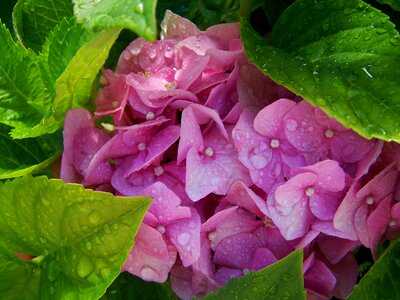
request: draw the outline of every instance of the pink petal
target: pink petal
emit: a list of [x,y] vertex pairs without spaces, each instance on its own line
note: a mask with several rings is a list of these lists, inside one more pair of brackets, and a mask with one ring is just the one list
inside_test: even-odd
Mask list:
[[327,220],[332,220],[342,200],[342,193],[335,193],[320,191],[310,197],[309,203],[311,212],[319,219],[329,221]]
[[323,129],[319,123],[315,120],[314,115],[314,111],[313,107],[304,100],[297,104],[285,115],[284,119],[285,133],[289,142],[297,149],[304,152],[313,152],[320,146],[323,141],[324,134]]
[[138,276],[147,281],[164,282],[167,280],[170,270],[176,259],[176,251],[172,245],[167,245],[163,239],[162,235],[156,230],[143,223],[142,224],[135,238],[136,242],[121,271],[127,271],[132,274]]
[[159,182],[156,182],[144,189],[144,195],[152,197],[152,204],[149,210],[151,212],[155,215],[161,224],[169,224],[174,221],[182,219],[191,217],[191,213],[190,208],[180,206],[181,202],[179,198],[167,187],[163,183]]
[[178,251],[181,259],[184,266],[188,266],[192,265],[196,261],[197,261],[200,255],[200,236],[201,222],[200,217],[196,210],[192,208],[191,211],[191,218],[181,220],[173,223],[167,226],[167,232],[172,242]]
[[226,24],[220,24],[209,27],[205,32],[206,35],[213,38],[217,39],[224,49],[229,49],[230,42],[235,39],[240,39],[239,24],[237,23],[228,23]]
[[307,197],[305,191],[308,187],[314,185],[318,177],[312,173],[302,173],[290,179],[285,183],[277,188],[275,194],[275,199],[278,205],[288,207],[293,206],[300,202],[304,202],[307,201]]
[[241,181],[236,181],[230,188],[228,193],[225,197],[220,200],[226,202],[227,202],[240,207],[244,208],[253,213],[262,219],[267,214],[267,210],[265,201],[250,189]]
[[270,104],[260,111],[259,111],[254,120],[254,127],[257,132],[265,136],[272,137],[276,137],[281,135],[280,133],[282,126],[283,118],[287,112],[291,110],[296,104],[294,101],[287,99],[280,99]]
[[338,192],[343,190],[345,186],[345,180],[346,176],[343,170],[336,161],[330,160],[326,160],[313,164],[313,165],[295,169],[292,170],[291,174],[293,176],[305,171],[308,172],[312,172],[318,175],[318,179],[316,185],[320,188],[332,192]]
[[368,209],[367,204],[362,204],[356,211],[354,217],[354,226],[358,237],[361,243],[366,247],[371,248],[370,242],[367,225],[368,213]]
[[335,276],[337,280],[336,286],[333,292],[334,296],[340,299],[344,299],[349,296],[357,282],[358,276],[358,267],[357,262],[354,257],[351,253],[347,254],[341,261],[331,267],[331,270]]
[[242,209],[238,209],[237,207],[232,207],[221,211],[215,214],[202,225],[202,232],[207,233],[207,237],[210,242],[210,247],[214,250],[221,241],[230,236],[241,233],[247,233],[252,232],[263,224],[255,220],[255,216],[249,213]]
[[257,271],[262,269],[276,262],[278,260],[277,259],[272,252],[272,251],[267,248],[257,248],[253,253],[251,260],[249,264],[249,269],[252,270]]

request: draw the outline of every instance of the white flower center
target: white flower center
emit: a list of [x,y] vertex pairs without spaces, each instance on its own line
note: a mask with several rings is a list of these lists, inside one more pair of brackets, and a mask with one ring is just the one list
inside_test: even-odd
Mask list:
[[213,148],[209,147],[208,147],[204,150],[204,154],[209,157],[213,156],[214,155],[214,151]]
[[146,150],[147,146],[146,143],[142,142],[143,143],[139,143],[137,146],[137,147],[139,151],[143,151]]
[[325,132],[325,136],[328,138],[332,138],[334,134],[334,131],[331,129],[327,129]]
[[273,148],[278,148],[280,145],[280,141],[277,139],[272,139],[270,142],[270,146]]
[[311,187],[307,187],[306,191],[305,189],[305,194],[310,197],[311,196],[313,195],[315,191],[313,187],[309,186]]
[[217,234],[214,230],[213,232],[209,232],[208,234],[208,238],[211,242],[212,241],[217,237]]
[[368,196],[365,200],[366,204],[371,205],[375,202],[374,198],[372,196]]
[[164,170],[162,166],[158,166],[154,168],[154,174],[157,176],[159,176],[163,174],[164,172]]
[[146,115],[146,120],[151,120],[155,118],[155,114],[152,112],[148,112]]

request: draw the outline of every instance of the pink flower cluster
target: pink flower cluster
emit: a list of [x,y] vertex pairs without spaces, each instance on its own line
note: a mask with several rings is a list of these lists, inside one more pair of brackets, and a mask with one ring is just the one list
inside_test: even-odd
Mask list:
[[[246,60],[239,37],[238,24],[224,24],[211,27],[203,32],[187,20],[168,11],[162,25],[162,40],[150,43],[138,38],[121,55],[115,72],[104,70],[94,119],[88,111],[81,109],[70,110],[65,120],[64,137],[65,149],[62,160],[61,178],[68,182],[82,183],[86,186],[120,195],[148,195],[154,200],[137,234],[136,243],[122,269],[149,281],[164,282],[169,276],[174,291],[183,299],[203,295],[227,283],[231,278],[264,268],[299,248],[304,248],[304,277],[309,296],[317,298],[346,297],[357,281],[358,267],[352,252],[361,245],[370,248],[376,258],[378,244],[384,239],[392,239],[400,234],[400,191],[397,184],[400,164],[400,149],[398,145],[374,140],[366,140],[329,117],[325,113],[264,76]],[[101,123],[105,116],[112,116],[113,123]]]

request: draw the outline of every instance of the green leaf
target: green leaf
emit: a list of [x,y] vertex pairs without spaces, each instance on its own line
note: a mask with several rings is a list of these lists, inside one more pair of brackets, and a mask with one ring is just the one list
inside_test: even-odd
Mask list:
[[84,23],[88,28],[103,29],[117,27],[129,29],[148,40],[155,40],[157,33],[155,16],[156,0],[102,0],[98,1],[88,0],[73,0],[75,5],[74,10],[79,22]]
[[39,122],[50,105],[51,100],[47,92],[47,88],[42,78],[37,56],[30,50],[23,49],[19,44],[15,43],[6,27],[0,23],[0,118],[0,122],[12,126],[18,126],[22,128],[28,128]]
[[400,299],[400,288],[399,284],[400,280],[400,240],[393,242],[380,258],[375,263],[357,285],[347,300],[382,299]]
[[[45,133],[52,133],[62,127],[65,115],[68,110],[75,107],[85,107],[90,103],[94,82],[100,70],[107,58],[111,47],[120,33],[120,29],[114,28],[100,32],[95,37],[85,44],[73,55],[76,48],[75,46],[64,51],[65,57],[64,62],[60,62],[61,66],[53,67],[55,73],[58,74],[62,69],[62,64],[68,60],[68,56],[73,56],[63,72],[57,79],[55,83],[55,97],[51,107],[51,114],[32,128],[28,130],[16,128],[12,132],[13,138],[22,138],[39,136]],[[80,30],[77,26],[72,33],[64,42],[58,42],[57,49],[71,43],[78,43],[81,41],[76,39]],[[44,49],[44,53],[49,52],[47,56],[49,64],[57,59],[57,50],[52,50],[53,43],[50,41],[49,50]],[[62,29],[65,23],[61,23],[59,33]],[[54,37],[57,41],[58,34]],[[52,78],[47,78],[51,82]],[[49,66],[50,71],[53,69]]]
[[4,244],[0,243],[0,294],[3,299],[14,299],[25,300],[38,299],[39,286],[41,270],[38,266],[32,263],[18,259],[12,251],[7,248]]
[[127,300],[125,299],[134,300],[178,300],[177,296],[173,292],[168,281],[162,284],[153,282],[148,282],[143,280],[138,277],[132,275],[129,273],[125,272],[120,274],[117,278],[108,289],[105,295],[100,300]]
[[17,34],[18,39],[28,48],[32,49],[35,51],[39,51],[45,42],[46,38],[57,24],[64,18],[68,18],[73,16],[73,9],[71,1],[59,0],[19,0],[15,7],[13,15],[14,21],[14,28]]
[[[117,276],[134,242],[134,237],[145,214],[150,204],[150,199],[143,197],[115,197],[111,194],[84,189],[80,184],[65,184],[60,180],[50,180],[45,177],[35,177],[27,176],[0,184],[0,208],[0,239],[12,252],[21,252],[37,256],[33,262],[39,265],[41,269],[39,299],[96,299],[105,293],[106,289]],[[15,288],[11,281],[9,286],[2,286],[3,290],[12,293]]]
[[0,155],[2,159],[0,161],[0,179],[16,177],[27,175],[41,170],[46,167],[58,157],[62,149],[62,138],[60,133],[50,135],[46,135],[36,138],[32,138],[15,140],[10,137],[10,127],[2,124],[0,124]]
[[177,1],[173,0],[165,0],[159,2],[157,8],[157,15],[159,20],[163,19],[166,10],[168,9],[179,15],[189,19],[201,29],[204,30],[209,27],[216,24],[222,23],[235,22],[239,21],[239,12],[240,0],[188,0],[190,1],[181,0]]
[[204,300],[239,299],[250,299],[254,300],[261,299],[287,299],[296,300],[305,299],[306,295],[304,290],[303,271],[302,272],[303,257],[302,250],[298,250],[279,261],[257,272],[251,272],[247,274],[239,279],[235,278],[229,281],[227,285],[221,288],[215,293],[210,293],[203,298]]
[[400,1],[398,0],[375,0],[378,2],[382,4],[385,4],[390,6],[393,10],[400,11]]
[[241,34],[247,57],[274,80],[300,95],[315,105],[320,106],[323,110],[346,126],[352,128],[360,134],[367,138],[375,137],[390,140],[400,141],[400,51],[400,39],[398,33],[386,15],[359,0],[331,0],[314,2],[314,0],[298,0],[282,14],[272,31],[272,40],[268,41],[253,31],[249,23],[243,19],[241,29]]

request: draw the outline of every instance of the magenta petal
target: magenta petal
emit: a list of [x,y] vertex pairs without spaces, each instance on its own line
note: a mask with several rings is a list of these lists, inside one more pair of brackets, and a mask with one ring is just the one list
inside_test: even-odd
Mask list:
[[319,192],[310,197],[309,203],[311,212],[320,220],[332,220],[336,211],[340,204],[342,200],[342,194],[338,193],[332,193],[320,191]]
[[335,287],[336,283],[336,278],[327,266],[320,260],[316,259],[315,261],[308,271],[304,275],[304,282],[305,288],[317,293],[323,296],[328,297],[331,293]]
[[360,241],[365,247],[370,248],[371,248],[370,242],[367,225],[368,213],[368,209],[367,204],[362,204],[356,211],[354,217],[354,226],[358,237]]
[[384,141],[378,140],[377,142],[376,140],[374,147],[358,162],[357,166],[357,170],[355,176],[356,180],[360,178],[364,175],[367,174],[371,166],[374,164],[381,153],[384,145]]
[[335,276],[337,280],[336,286],[333,292],[334,296],[340,299],[346,299],[350,294],[353,290],[357,282],[358,276],[358,267],[357,262],[353,255],[350,253],[344,257],[341,261],[331,267],[331,270]]
[[257,248],[253,253],[251,260],[249,264],[249,269],[252,270],[257,271],[268,266],[277,261],[277,259],[272,252],[272,251],[267,248]]
[[161,234],[156,230],[143,223],[142,223],[135,238],[136,242],[121,271],[127,271],[130,273],[140,277],[144,280],[148,281],[165,282],[172,267],[176,259],[176,251],[172,245],[167,245],[164,240]]
[[200,234],[201,222],[200,217],[196,210],[192,208],[190,213],[192,214],[191,218],[181,220],[167,226],[167,232],[172,242],[178,250],[180,257],[184,266],[188,266],[192,265],[196,261],[197,261],[200,255]]
[[121,166],[117,167],[112,176],[111,180],[111,184],[117,191],[123,195],[128,196],[136,196],[143,195],[144,189],[155,182],[156,178],[154,171],[154,169],[150,167],[133,173],[129,176],[125,176],[125,170],[124,166],[129,166],[129,163],[133,161],[133,158],[129,157],[124,159]]
[[351,251],[359,245],[359,241],[354,241],[343,239],[333,237],[325,235],[321,235],[318,239],[318,245],[320,249],[327,259],[331,264],[336,264]]
[[333,221],[334,227],[339,230],[345,233],[349,236],[349,239],[356,240],[357,236],[354,225],[354,218],[356,211],[362,204],[362,199],[358,199],[356,196],[357,191],[359,188],[356,181],[349,189],[343,200],[339,206],[335,214]]
[[146,150],[141,152],[147,151],[147,154],[143,158],[139,156],[134,160],[130,166],[126,171],[125,175],[128,176],[132,173],[146,167],[151,163],[158,157],[162,156],[166,150],[174,144],[178,139],[180,135],[180,130],[179,126],[172,125],[165,128],[154,135],[147,146]]
[[191,212],[189,207],[180,207],[181,202],[177,195],[161,182],[156,182],[144,189],[144,195],[152,197],[152,204],[149,210],[151,212],[155,215],[161,224],[168,224],[176,220],[178,220],[191,217]]
[[248,267],[254,251],[259,247],[259,242],[255,235],[248,233],[242,233],[227,237],[219,243],[215,250],[214,258],[213,261],[215,264],[239,269],[243,270]]
[[336,132],[334,137],[332,138],[332,142],[331,146],[332,154],[333,159],[343,162],[350,163],[354,163],[359,161],[373,148],[375,141],[367,140],[360,136],[352,130],[347,130],[342,132]]
[[242,270],[239,270],[235,268],[225,267],[220,267],[215,274],[215,280],[221,285],[225,285],[233,278],[238,278],[242,276],[243,274]]
[[226,24],[219,24],[209,27],[205,32],[206,35],[213,38],[217,39],[221,45],[225,50],[229,49],[230,42],[235,39],[240,39],[239,24],[237,23],[228,23]]
[[254,120],[254,127],[256,131],[265,136],[271,137],[275,137],[280,135],[280,131],[282,126],[282,121],[284,116],[292,107],[296,105],[294,101],[287,99],[280,99],[270,104],[260,111],[259,111]]
[[377,258],[377,249],[380,242],[386,230],[390,220],[391,207],[392,203],[392,196],[390,195],[384,199],[379,203],[377,207],[369,216],[367,220],[367,225],[370,243],[370,247],[372,251],[374,258]]

